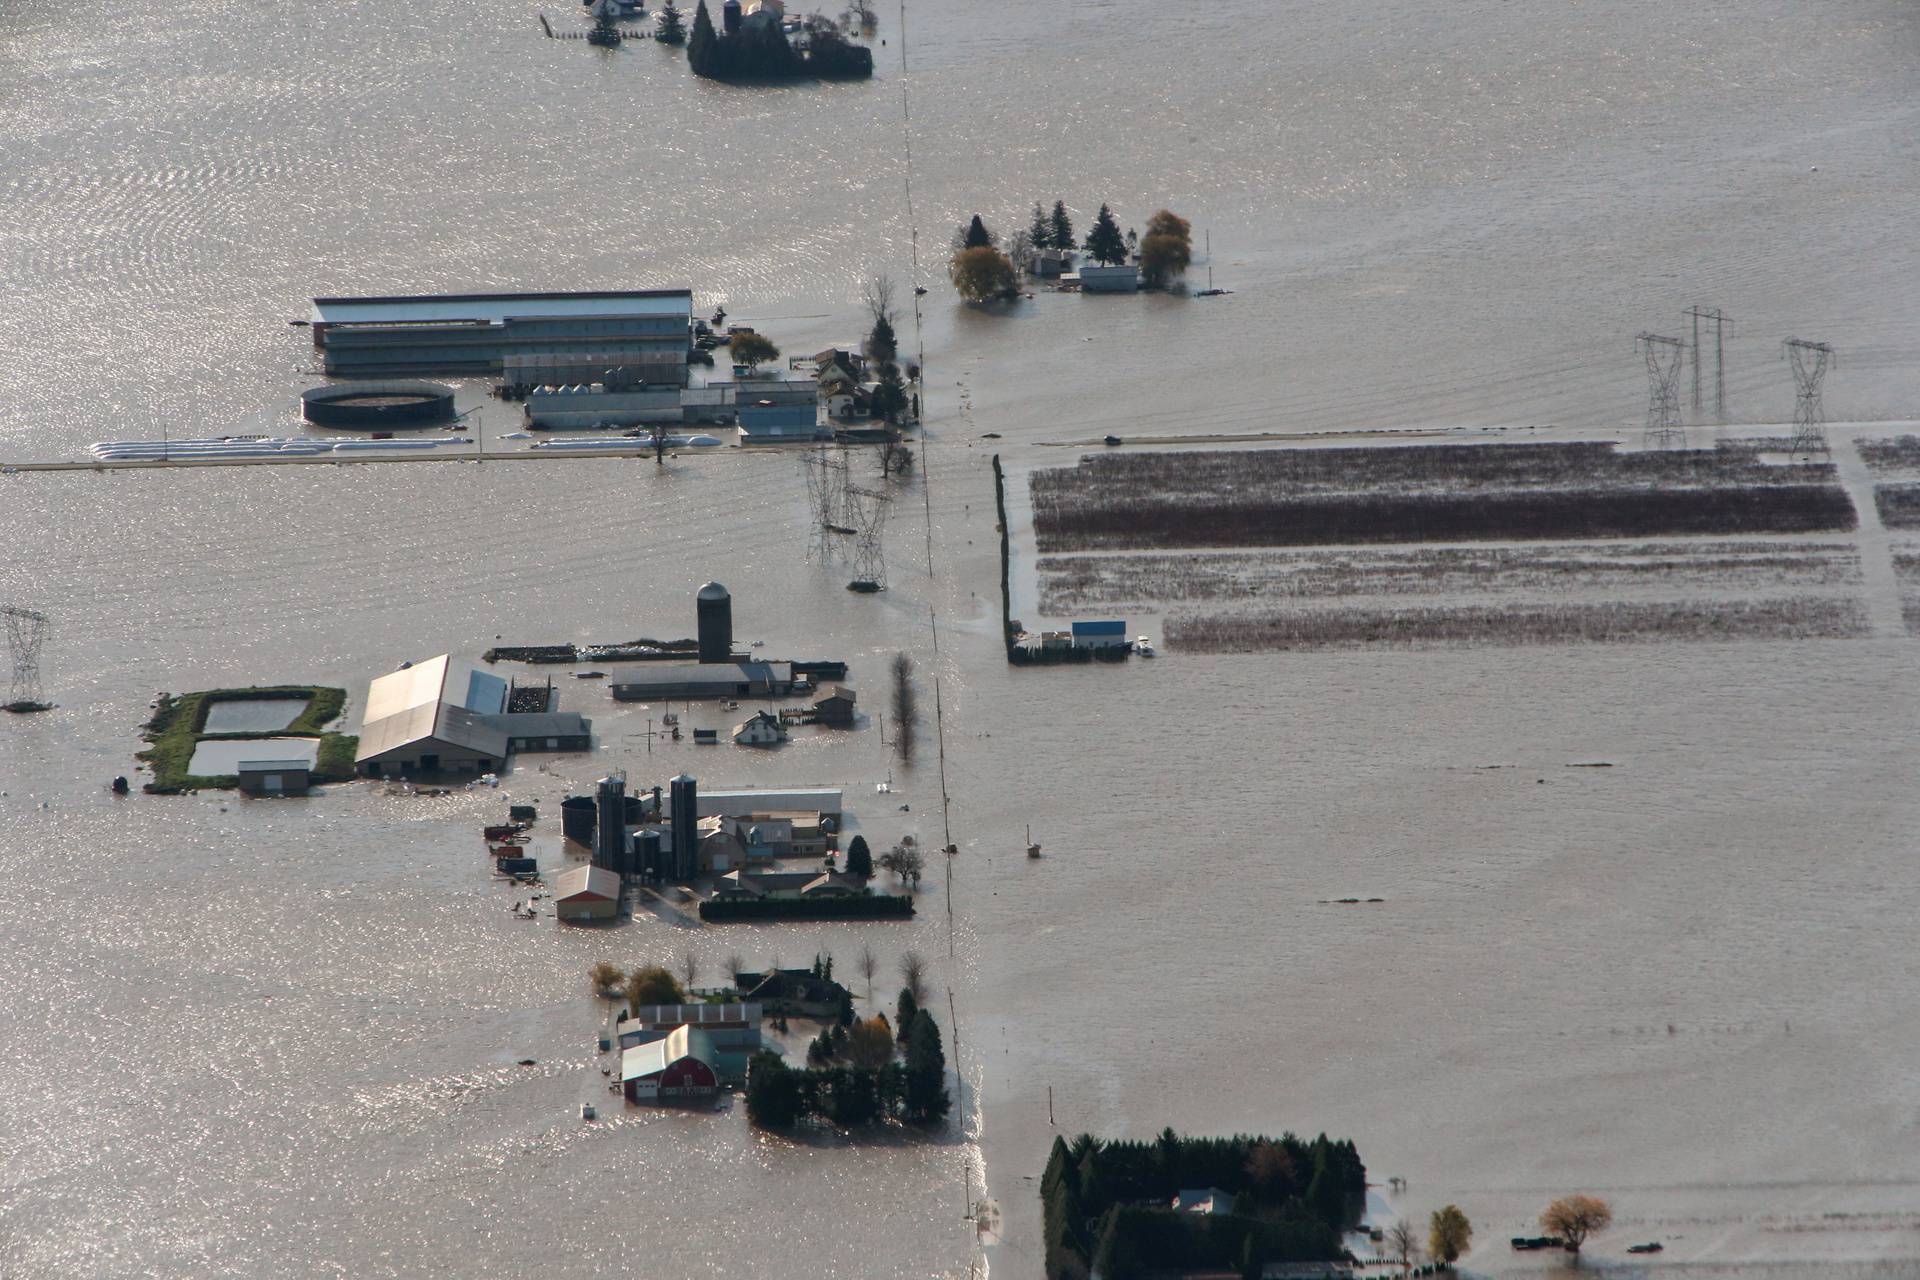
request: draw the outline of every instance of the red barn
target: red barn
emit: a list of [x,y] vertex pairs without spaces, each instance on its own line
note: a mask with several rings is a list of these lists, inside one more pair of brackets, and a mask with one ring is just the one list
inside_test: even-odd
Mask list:
[[715,1052],[709,1036],[698,1028],[682,1025],[658,1039],[623,1050],[621,1058],[621,1079],[626,1098],[633,1103],[662,1103],[700,1101],[712,1097],[720,1088]]

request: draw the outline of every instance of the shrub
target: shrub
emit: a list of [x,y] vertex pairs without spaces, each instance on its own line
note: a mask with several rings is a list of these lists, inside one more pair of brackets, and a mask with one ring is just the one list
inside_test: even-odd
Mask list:
[[666,968],[652,964],[635,970],[627,976],[624,986],[624,993],[630,1010],[637,1010],[643,1006],[685,1003],[685,993],[678,979]]
[[949,276],[956,289],[967,302],[977,303],[1014,296],[1017,292],[1018,281],[1013,265],[1007,257],[991,246],[967,247],[956,253],[950,262]]

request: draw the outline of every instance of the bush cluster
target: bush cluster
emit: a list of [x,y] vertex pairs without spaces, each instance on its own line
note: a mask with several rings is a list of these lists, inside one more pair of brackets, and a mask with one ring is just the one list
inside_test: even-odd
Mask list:
[[[903,1021],[904,1062],[891,1061],[891,1044],[865,1044],[866,1037],[828,1031],[808,1054],[816,1064],[802,1070],[788,1066],[778,1054],[764,1049],[750,1059],[746,1099],[749,1121],[760,1128],[783,1131],[808,1118],[819,1118],[845,1129],[885,1120],[924,1125],[938,1124],[948,1114],[952,1103],[946,1087],[946,1064],[939,1030],[931,1015],[918,1009]],[[858,1049],[850,1063],[840,1063],[850,1043]],[[871,1021],[885,1027],[884,1017]]]

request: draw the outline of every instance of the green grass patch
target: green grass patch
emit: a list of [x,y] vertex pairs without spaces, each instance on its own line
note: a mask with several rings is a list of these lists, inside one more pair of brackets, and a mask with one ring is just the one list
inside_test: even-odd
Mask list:
[[[317,783],[352,780],[358,737],[324,730],[342,713],[347,695],[343,689],[312,686],[269,686],[201,691],[180,695],[163,694],[142,733],[149,746],[135,757],[150,766],[155,776],[143,789],[151,794],[173,794],[192,789],[220,789],[238,786],[236,775],[198,776],[188,772],[195,748],[201,740],[254,740],[293,736],[320,737],[317,758],[310,777]],[[306,706],[286,727],[272,731],[207,733],[203,729],[211,706],[217,702],[305,698]]]

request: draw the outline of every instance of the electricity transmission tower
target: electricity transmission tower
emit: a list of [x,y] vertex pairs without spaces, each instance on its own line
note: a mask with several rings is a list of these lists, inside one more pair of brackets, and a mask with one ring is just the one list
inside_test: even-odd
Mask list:
[[1837,352],[1830,344],[1791,338],[1784,341],[1784,350],[1795,380],[1797,393],[1793,435],[1789,452],[1795,456],[1830,453],[1825,431],[1825,414],[1822,396],[1823,381],[1830,367],[1837,363]]
[[1678,378],[1686,357],[1686,343],[1682,339],[1643,332],[1636,336],[1636,342],[1643,350],[1649,382],[1649,403],[1644,439],[1646,448],[1684,447],[1686,440],[1679,409]]
[[43,706],[40,682],[39,659],[50,622],[44,613],[13,606],[0,606],[0,619],[4,619],[11,660],[11,680],[5,708],[16,711],[38,710]]
[[1696,305],[1682,313],[1692,319],[1692,410],[1696,422],[1701,418],[1703,407],[1703,366],[1701,344],[1701,327],[1703,320],[1714,328],[1715,354],[1714,402],[1716,423],[1727,423],[1724,369],[1724,337],[1732,327],[1732,321],[1720,308],[1704,308]]
[[853,539],[851,560],[852,580],[864,590],[884,590],[887,584],[882,535],[890,500],[886,493],[857,486],[847,486],[848,516],[856,532]]
[[824,446],[808,451],[803,460],[805,471],[812,525],[808,559],[826,563],[841,557],[840,541],[856,532],[849,517],[848,468],[844,453],[835,458]]

